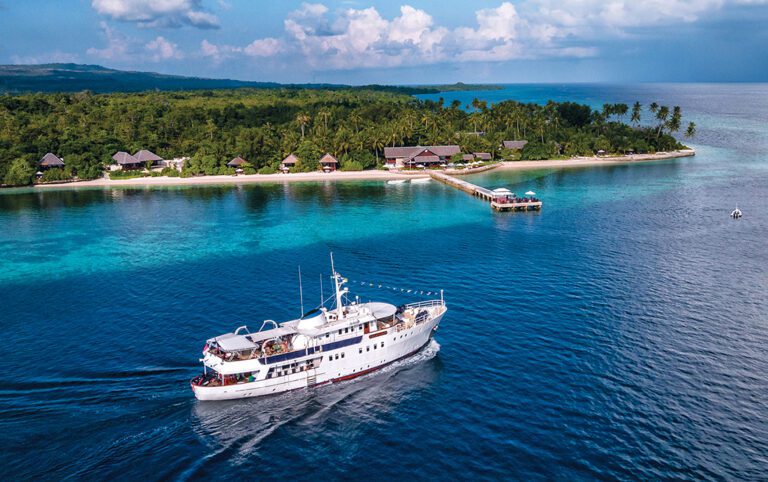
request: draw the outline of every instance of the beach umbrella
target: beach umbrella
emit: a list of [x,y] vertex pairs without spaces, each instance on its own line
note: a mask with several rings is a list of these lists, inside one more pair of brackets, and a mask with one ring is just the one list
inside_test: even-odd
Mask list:
[[423,169],[426,167],[422,164],[417,164],[416,167],[418,168]]
[[532,191],[528,191],[524,194],[527,196],[535,196],[536,194],[536,193]]

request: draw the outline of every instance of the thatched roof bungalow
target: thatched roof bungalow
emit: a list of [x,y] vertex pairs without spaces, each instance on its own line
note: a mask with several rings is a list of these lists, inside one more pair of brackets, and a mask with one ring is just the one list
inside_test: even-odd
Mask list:
[[151,162],[153,165],[163,160],[161,157],[148,150],[140,150],[134,154],[133,157],[142,163]]
[[324,171],[333,171],[337,170],[339,162],[334,156],[327,152],[319,161],[321,169]]
[[248,162],[239,156],[234,158],[230,161],[227,164],[228,167],[236,167],[234,168],[242,167],[248,164]]
[[118,164],[121,169],[137,169],[141,168],[145,165],[132,155],[124,151],[120,151],[112,156],[112,159]]
[[384,147],[384,155],[388,167],[399,167],[405,165],[412,165],[417,163],[412,162],[416,156],[424,156],[424,150],[429,151],[430,155],[438,157],[437,163],[451,162],[451,157],[461,152],[459,145],[444,145],[440,146],[416,146],[394,147]]
[[513,140],[509,141],[503,141],[502,143],[504,148],[512,150],[522,150],[528,142],[527,140]]
[[42,169],[46,169],[55,167],[60,168],[64,167],[64,163],[62,159],[55,155],[49,152],[50,153],[45,154],[38,163],[38,166]]

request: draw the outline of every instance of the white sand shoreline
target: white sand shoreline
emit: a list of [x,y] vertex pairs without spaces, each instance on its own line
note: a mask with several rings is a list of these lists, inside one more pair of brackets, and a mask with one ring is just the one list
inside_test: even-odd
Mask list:
[[[135,187],[154,186],[180,186],[265,183],[313,182],[349,180],[392,180],[430,177],[426,172],[409,173],[375,170],[371,171],[359,171],[323,173],[319,172],[280,174],[261,174],[230,176],[222,175],[185,178],[175,177],[148,177],[118,180],[102,179],[56,184],[34,185],[35,189],[61,189],[91,187],[110,187],[131,186]],[[640,154],[610,157],[581,157],[563,160],[517,161],[504,161],[493,168],[498,169],[510,169],[519,170],[614,165],[670,159],[695,155],[695,150],[678,151],[652,154]],[[488,166],[473,170],[455,171],[446,171],[452,175],[464,175],[488,171]]]

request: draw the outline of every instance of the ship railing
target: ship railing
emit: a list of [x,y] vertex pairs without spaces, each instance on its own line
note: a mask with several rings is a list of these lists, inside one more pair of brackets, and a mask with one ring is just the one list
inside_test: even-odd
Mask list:
[[445,306],[445,301],[438,299],[436,300],[431,300],[411,303],[403,305],[403,309],[414,309],[434,307],[440,307]]

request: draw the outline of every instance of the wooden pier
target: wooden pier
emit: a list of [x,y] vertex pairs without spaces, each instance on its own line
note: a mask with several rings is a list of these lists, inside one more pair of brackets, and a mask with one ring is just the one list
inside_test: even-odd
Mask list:
[[429,174],[432,178],[465,192],[475,197],[478,197],[490,203],[491,207],[498,211],[519,211],[540,210],[542,206],[542,201],[528,202],[509,202],[500,198],[491,190],[451,176],[442,172],[430,171]]

